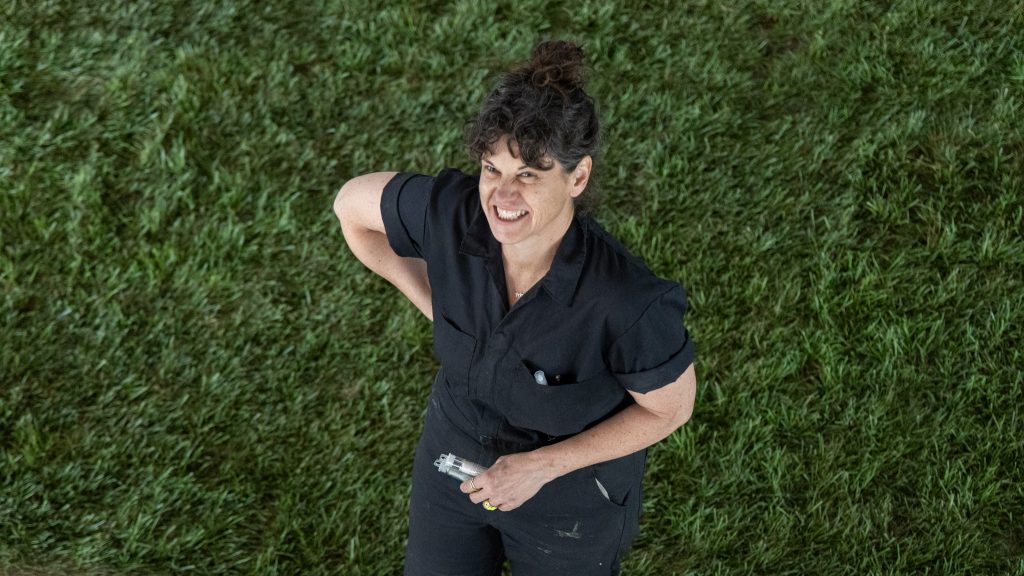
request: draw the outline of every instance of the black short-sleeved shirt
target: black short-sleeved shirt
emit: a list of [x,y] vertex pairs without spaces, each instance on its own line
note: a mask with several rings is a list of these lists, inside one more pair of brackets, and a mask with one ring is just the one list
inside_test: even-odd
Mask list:
[[447,168],[434,177],[400,172],[385,186],[380,207],[390,245],[398,255],[425,259],[432,291],[434,351],[441,364],[432,399],[454,427],[483,442],[496,438],[519,445],[537,445],[580,432],[610,416],[633,401],[626,391],[645,393],[675,381],[693,361],[694,347],[683,322],[688,300],[682,286],[654,276],[648,268],[590,218],[576,216],[558,247],[548,274],[509,308],[500,245],[492,235],[479,201],[478,178]]

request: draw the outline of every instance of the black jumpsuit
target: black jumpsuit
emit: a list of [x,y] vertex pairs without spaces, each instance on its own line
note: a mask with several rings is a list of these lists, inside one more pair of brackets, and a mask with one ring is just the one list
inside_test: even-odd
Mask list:
[[[675,381],[693,362],[694,346],[683,323],[687,297],[681,285],[656,277],[591,218],[576,216],[559,245],[548,274],[509,308],[500,245],[492,235],[480,205],[477,178],[448,168],[435,177],[406,173],[397,174],[384,188],[381,209],[389,243],[398,255],[425,259],[433,297],[434,351],[441,364],[428,400],[423,432],[415,455],[405,571],[406,575],[499,575],[502,558],[509,558],[515,576],[558,574],[613,574],[638,529],[645,450],[576,471],[550,481],[532,498],[511,512],[487,511],[459,490],[459,481],[438,472],[432,463],[440,454],[449,452],[488,467],[501,455],[527,451],[564,439],[603,421],[633,402],[627,391],[645,393]],[[538,384],[537,371],[543,372],[548,385]]]

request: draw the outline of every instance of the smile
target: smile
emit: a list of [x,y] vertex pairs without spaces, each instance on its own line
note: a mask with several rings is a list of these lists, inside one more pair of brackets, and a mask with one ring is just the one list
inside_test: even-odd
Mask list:
[[512,211],[505,210],[495,207],[498,218],[504,221],[510,222],[518,220],[525,216],[528,212],[524,210]]

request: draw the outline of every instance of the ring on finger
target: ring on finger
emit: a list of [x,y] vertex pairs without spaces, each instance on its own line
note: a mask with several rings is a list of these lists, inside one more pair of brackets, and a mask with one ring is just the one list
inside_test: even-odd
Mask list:
[[489,511],[494,511],[498,509],[498,507],[492,505],[489,500],[483,500],[482,504],[485,509]]
[[470,483],[471,486],[474,491],[479,491],[480,489],[476,486],[475,482],[475,478],[471,478]]

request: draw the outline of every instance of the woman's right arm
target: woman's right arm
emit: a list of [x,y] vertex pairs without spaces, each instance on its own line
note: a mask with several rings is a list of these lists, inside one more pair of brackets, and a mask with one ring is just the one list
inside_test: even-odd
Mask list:
[[392,172],[377,172],[356,177],[345,183],[339,191],[334,202],[334,211],[339,220],[346,241],[353,254],[370,269],[393,284],[428,318],[432,320],[431,291],[428,279],[426,262],[422,259],[400,257],[391,248],[388,242],[380,208],[382,194],[385,186],[396,173]]

